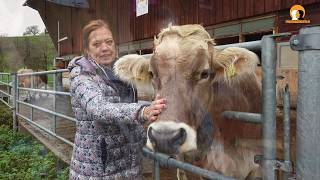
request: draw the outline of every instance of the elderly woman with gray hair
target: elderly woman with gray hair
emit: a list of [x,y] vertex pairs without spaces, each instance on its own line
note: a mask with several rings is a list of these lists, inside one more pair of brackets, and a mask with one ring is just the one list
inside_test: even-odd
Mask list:
[[137,103],[137,94],[134,87],[119,80],[114,74],[112,69],[116,58],[116,51],[112,33],[108,24],[101,20],[90,21],[83,29],[84,56],[82,57],[73,59],[69,64],[71,101],[73,110],[77,119],[75,140],[70,169],[70,179],[135,179],[142,179],[141,162],[142,147],[144,146],[146,138],[143,126],[145,122],[151,122],[156,120],[158,115],[165,107],[165,100],[158,96],[150,105]]

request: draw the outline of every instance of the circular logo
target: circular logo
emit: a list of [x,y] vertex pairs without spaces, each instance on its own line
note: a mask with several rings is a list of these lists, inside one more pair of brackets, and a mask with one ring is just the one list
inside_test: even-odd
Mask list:
[[305,10],[303,6],[299,5],[295,5],[291,7],[290,11],[290,15],[293,21],[294,20],[302,20],[304,18],[305,14]]

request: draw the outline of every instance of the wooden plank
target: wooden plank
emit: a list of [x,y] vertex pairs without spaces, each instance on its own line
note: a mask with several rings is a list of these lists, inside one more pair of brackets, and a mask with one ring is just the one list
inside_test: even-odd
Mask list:
[[[280,4],[281,6],[281,0],[274,0],[274,9],[276,10],[280,10],[281,8]],[[269,0],[265,0],[267,1]]]
[[275,11],[275,0],[264,0],[265,8],[265,13],[271,12]]
[[[265,11],[265,0],[256,0],[252,3],[254,3],[254,14],[257,15],[263,14]],[[267,1],[266,3],[268,3]]]
[[224,0],[222,3],[222,11],[223,9],[222,16],[222,21],[228,21],[230,19],[231,15],[231,7],[230,0]]
[[57,24],[58,16],[53,16],[53,14],[58,14],[61,12],[57,11],[58,9],[56,4],[46,1],[45,2],[46,11],[45,16],[45,24],[47,29],[50,33],[50,38],[51,36],[52,41],[56,48],[57,50]]
[[281,5],[280,9],[284,9],[291,8],[291,6],[298,4],[301,4],[302,2],[302,0],[281,0]]
[[319,3],[320,1],[318,0],[305,0],[301,1],[304,2],[301,4],[305,5],[315,3]]
[[151,37],[151,30],[150,23],[151,19],[150,21],[151,17],[150,8],[149,9],[150,5],[149,4],[148,8],[148,12],[145,16],[144,14],[144,20],[143,18],[144,22],[144,24],[143,31],[144,29],[143,39]]
[[72,35],[71,39],[73,48],[72,49],[72,53],[80,55],[81,53],[82,42],[81,27],[79,19],[80,14],[79,9],[75,8],[73,8],[71,12],[71,31]]
[[210,25],[217,23],[216,22],[217,15],[216,12],[217,14],[215,7],[216,9],[216,1],[214,0],[212,2],[210,16]]
[[238,13],[237,14],[238,18],[242,18],[245,17],[246,7],[246,0],[239,0],[237,4],[238,9]]
[[223,9],[223,1],[221,0],[216,0],[216,4],[214,5],[216,5],[215,9],[216,13],[216,19],[215,23],[217,23],[222,22],[223,12],[222,13]]
[[96,17],[98,19],[102,19],[102,11],[105,10],[101,8],[102,3],[101,0],[96,0],[95,3]]
[[230,19],[237,19],[238,18],[237,13],[238,15],[238,0],[231,0],[230,4],[230,8],[231,12],[230,15]]
[[207,26],[211,24],[210,18],[211,20],[212,16],[211,18],[211,12],[213,12],[212,7],[213,9],[213,0],[199,0],[198,8],[199,16],[198,14],[199,18],[198,16],[199,20],[199,23],[205,25],[203,26]]
[[246,0],[245,12],[245,16],[248,17],[255,15],[254,14],[254,0]]
[[156,1],[150,1],[150,6],[149,4],[150,11],[150,15],[149,13],[150,17],[150,37],[152,37],[157,34],[156,25],[157,21],[156,16]]
[[306,11],[305,19],[310,19],[311,23],[311,24],[316,25],[316,24],[320,24],[320,3],[318,4],[310,5],[305,7]]
[[180,10],[180,15],[179,19],[180,25],[186,24],[186,21],[185,18],[186,20],[185,16],[187,12],[185,11],[186,7],[183,5],[181,0],[179,0]]
[[62,56],[67,55],[72,53],[72,40],[71,35],[72,37],[71,28],[71,8],[69,7],[65,7],[58,9],[61,10],[59,21],[60,31],[60,39],[66,37],[69,39],[60,42],[60,55]]

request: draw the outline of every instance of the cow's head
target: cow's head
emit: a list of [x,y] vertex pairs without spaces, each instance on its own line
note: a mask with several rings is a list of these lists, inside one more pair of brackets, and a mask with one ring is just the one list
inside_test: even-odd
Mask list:
[[[182,26],[171,26],[163,30],[154,41],[154,51],[153,55],[146,58],[138,55],[128,55],[121,58],[115,63],[115,72],[124,80],[136,84],[138,87],[152,84],[154,90],[153,93],[157,93],[167,99],[166,109],[158,116],[158,120],[149,125],[147,134],[148,136],[147,147],[154,150],[170,154],[177,154],[199,149],[201,150],[208,147],[213,142],[214,128],[214,123],[209,114],[210,103],[212,100],[212,82],[221,80],[227,81],[237,74],[245,73],[249,66],[245,68],[242,63],[248,63],[246,57],[239,51],[230,49],[224,54],[215,50],[213,41],[203,27],[199,25],[186,25]],[[217,58],[222,59],[217,62]],[[258,62],[254,62],[254,67]]]
[[[30,88],[31,87],[31,83],[32,79],[30,74],[30,77],[29,75],[27,76],[20,76],[18,80],[19,80],[19,86],[27,88]],[[34,71],[31,69],[21,69],[17,71],[18,74],[31,73]]]

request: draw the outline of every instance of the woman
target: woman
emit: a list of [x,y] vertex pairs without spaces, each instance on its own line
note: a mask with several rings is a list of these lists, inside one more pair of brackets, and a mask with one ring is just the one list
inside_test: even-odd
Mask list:
[[70,179],[142,179],[141,163],[142,149],[145,143],[145,135],[143,127],[143,123],[155,121],[157,116],[165,107],[165,100],[157,96],[154,102],[148,106],[137,103],[137,93],[133,87],[119,80],[114,74],[112,70],[116,55],[115,45],[111,31],[108,25],[101,20],[93,20],[83,28],[84,57],[74,59],[69,63],[71,92],[72,99],[71,100],[74,113],[77,120],[77,127],[70,169]]

